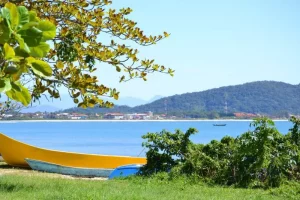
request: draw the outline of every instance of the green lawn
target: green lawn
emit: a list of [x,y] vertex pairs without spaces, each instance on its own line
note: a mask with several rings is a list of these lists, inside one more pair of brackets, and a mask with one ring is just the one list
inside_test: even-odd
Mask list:
[[108,180],[110,181],[96,180],[66,179],[46,176],[34,173],[34,174],[26,173],[28,174],[8,174],[0,175],[0,200],[10,199],[14,200],[23,199],[73,199],[110,199],[114,200],[118,199],[128,199],[132,200],[137,199],[151,199],[160,200],[179,199],[181,200],[186,199],[190,200],[195,199],[254,199],[300,199],[300,184],[292,183],[277,189],[270,190],[254,189],[245,189],[227,188],[207,185],[202,183],[193,184],[188,182],[184,179],[169,182],[160,180],[156,178],[142,179],[141,178],[120,180]]

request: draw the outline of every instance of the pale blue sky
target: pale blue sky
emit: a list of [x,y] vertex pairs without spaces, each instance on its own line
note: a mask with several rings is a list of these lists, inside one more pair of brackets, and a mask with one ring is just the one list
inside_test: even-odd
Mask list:
[[188,0],[184,1],[174,0],[113,0],[113,7],[131,7],[133,11],[129,18],[136,20],[142,29],[147,33],[156,35],[165,31],[172,33],[170,37],[154,46],[140,49],[140,56],[155,59],[158,63],[177,70],[173,78],[167,75],[157,74],[149,76],[147,82],[136,80],[126,83],[118,83],[119,74],[112,68],[99,66],[99,79],[109,86],[115,87],[121,92],[121,96],[129,96],[148,99],[156,95],[167,96],[189,92],[200,91],[217,87],[232,85],[261,80],[273,80],[296,84],[300,83],[299,73],[300,57],[300,0],[294,0],[197,0]]

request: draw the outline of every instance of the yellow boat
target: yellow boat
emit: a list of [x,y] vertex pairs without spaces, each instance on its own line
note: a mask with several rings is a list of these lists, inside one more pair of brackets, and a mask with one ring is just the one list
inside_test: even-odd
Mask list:
[[0,133],[0,153],[6,163],[12,166],[23,167],[30,167],[24,159],[27,158],[48,162],[71,167],[94,168],[107,168],[111,169],[116,168],[119,166],[131,164],[146,164],[146,158],[139,157],[117,156],[106,155],[88,154],[65,152],[45,149],[36,147],[20,142]]

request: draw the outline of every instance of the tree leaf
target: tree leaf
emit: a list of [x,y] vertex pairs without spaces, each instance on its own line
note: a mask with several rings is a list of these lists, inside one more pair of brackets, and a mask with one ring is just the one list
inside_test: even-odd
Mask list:
[[36,62],[36,59],[32,57],[27,57],[26,60],[29,65],[31,65],[35,60]]
[[14,74],[18,72],[18,68],[17,68],[14,66],[9,66],[5,68],[5,73],[8,74]]
[[64,63],[62,61],[58,61],[56,64],[56,67],[59,69],[63,69],[64,67]]
[[56,35],[56,26],[52,23],[49,21],[40,21],[38,26],[36,27],[43,32],[43,36],[42,40],[44,41],[53,39]]
[[[26,106],[30,103],[31,99],[31,96],[27,88],[23,86],[18,82],[15,82],[14,88],[13,88],[9,91],[6,92],[6,94],[9,98],[22,103],[25,107]],[[18,86],[18,89],[15,87]]]
[[12,30],[16,30],[16,29],[19,24],[19,13],[16,5],[12,3],[9,2],[5,4],[5,6],[8,10],[9,8],[10,13],[10,17],[11,27]]
[[23,50],[22,51],[19,45],[18,48],[17,46],[14,50],[16,55],[17,56],[25,58],[30,56],[28,53]]
[[5,79],[0,79],[0,93],[5,92],[11,90],[12,86],[11,88],[10,80],[7,78],[3,78]]
[[35,26],[38,26],[38,22],[29,22],[25,24],[24,24],[20,30],[18,31],[25,30],[29,29]]
[[43,36],[43,32],[40,30],[34,27],[31,28],[26,30],[19,31],[18,34],[20,34],[29,47],[33,47],[39,45],[41,41]]
[[16,82],[11,82],[12,89],[13,89],[19,92],[22,92],[22,88],[19,86],[21,85],[17,83],[19,82],[14,83]]
[[114,95],[113,93],[113,98],[116,100],[120,99],[119,98],[119,96],[116,92]]
[[25,51],[26,53],[30,53],[30,50],[26,43],[25,44],[23,37],[22,39],[21,35],[17,34],[14,34],[16,39],[18,42],[20,46],[20,49]]
[[23,73],[29,72],[28,71],[27,66],[25,65],[19,65],[20,67],[17,72],[18,73],[13,74],[12,77],[14,81],[18,81]]
[[10,13],[9,9],[4,7],[4,8],[1,9],[1,14],[4,19],[8,20],[9,23],[10,19]]
[[29,11],[29,21],[32,22],[37,22],[37,13],[34,11]]
[[34,71],[35,75],[36,74],[43,77],[48,77],[52,75],[52,69],[48,63],[40,60],[36,60],[31,63],[32,70]]
[[121,69],[117,64],[116,69],[116,71],[119,72],[121,71]]
[[6,25],[4,19],[1,23],[0,21],[0,44],[4,44],[4,43],[8,42],[11,36],[11,32],[10,28]]
[[6,42],[4,45],[4,50],[5,56],[3,57],[7,60],[8,60],[14,57],[15,55],[14,49],[8,44]]
[[20,57],[14,56],[16,57],[11,58],[10,61],[15,62],[19,62],[17,63],[22,62],[20,61],[24,58]]
[[23,24],[29,23],[29,13],[27,9],[25,8],[27,7],[22,6],[18,6],[17,9],[18,9],[19,17],[19,24],[21,25],[25,25]]
[[50,46],[46,43],[42,42],[37,46],[33,47],[29,47],[30,51],[30,53],[29,54],[34,57],[41,58],[45,57],[49,51],[50,50]]
[[169,37],[170,34],[166,32],[164,32],[164,37]]

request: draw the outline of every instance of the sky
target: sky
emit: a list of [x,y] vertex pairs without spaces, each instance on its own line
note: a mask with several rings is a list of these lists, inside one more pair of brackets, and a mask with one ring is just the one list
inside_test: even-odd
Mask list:
[[97,73],[99,80],[108,86],[117,88],[120,93],[121,97],[134,97],[144,99],[149,99],[156,95],[168,96],[190,92],[195,92],[230,85],[242,84],[247,82],[267,80],[281,81],[292,84],[300,84],[300,62],[300,0],[294,0],[204,0],[188,0],[184,1],[174,0],[113,0],[112,8],[132,7],[133,11],[129,18],[137,22],[146,34],[157,35],[167,31],[171,36],[155,45],[148,47],[138,47],[140,54],[140,58],[154,59],[158,63],[175,70],[175,77],[157,73],[148,76],[148,81],[134,80],[124,83],[118,83],[120,75],[111,67],[99,64]]

